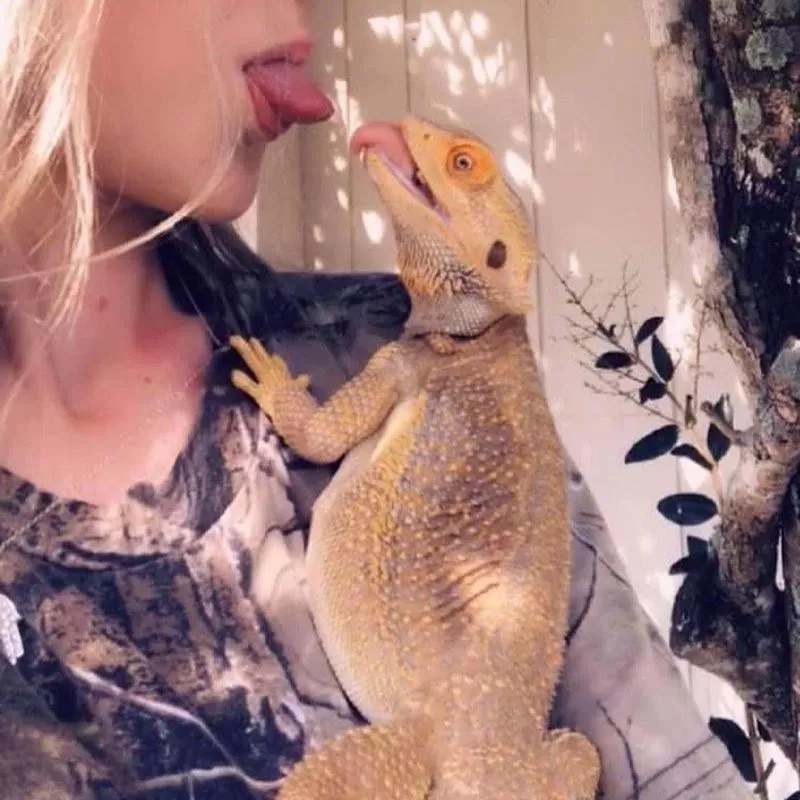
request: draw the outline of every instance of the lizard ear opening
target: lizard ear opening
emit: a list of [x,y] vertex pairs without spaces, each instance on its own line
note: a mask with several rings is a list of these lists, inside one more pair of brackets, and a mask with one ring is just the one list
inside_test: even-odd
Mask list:
[[487,254],[486,261],[487,266],[493,269],[499,269],[503,267],[507,260],[507,248],[504,242],[500,240],[496,240],[491,246]]

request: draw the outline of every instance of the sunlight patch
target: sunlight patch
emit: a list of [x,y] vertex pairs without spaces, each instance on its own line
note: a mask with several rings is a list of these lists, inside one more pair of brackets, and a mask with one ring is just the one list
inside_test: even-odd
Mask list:
[[671,158],[668,158],[666,165],[666,174],[667,194],[672,205],[675,210],[680,214],[681,208],[673,162]]
[[368,23],[371,29],[378,39],[385,40],[389,40],[396,44],[402,43],[404,34],[404,17],[400,13],[395,15],[372,17],[368,19]]
[[345,122],[349,136],[363,124],[363,120],[360,102],[356,98],[350,97],[347,108],[348,108],[348,114]]
[[434,47],[437,42],[447,53],[451,54],[455,53],[455,43],[442,18],[441,12],[425,12],[420,15],[420,31],[417,40],[417,53],[421,55]]
[[488,36],[490,29],[490,23],[489,19],[485,13],[474,11],[470,18],[470,30],[472,34],[478,38],[485,38]]
[[553,130],[556,130],[556,119],[554,107],[554,98],[544,77],[540,77],[537,82],[537,91],[538,108],[545,117]]
[[456,96],[462,96],[464,93],[464,70],[452,61],[448,61],[445,68],[449,92]]
[[685,363],[693,363],[692,352],[698,331],[696,315],[691,299],[687,296],[682,287],[677,281],[671,279],[667,295],[667,311],[664,326],[664,342],[668,348],[682,354]]
[[525,126],[518,124],[512,127],[509,132],[512,140],[520,144],[528,144],[529,140],[528,134]]
[[541,186],[535,178],[530,162],[518,153],[510,149],[506,149],[504,156],[504,166],[510,177],[517,185],[525,188],[531,190],[535,202],[541,206],[544,202],[544,194]]
[[368,238],[374,244],[379,244],[385,236],[386,226],[385,222],[379,213],[373,210],[362,211],[362,222]]
[[580,278],[582,275],[582,266],[576,251],[571,251],[568,256],[567,270],[572,278]]
[[[334,83],[334,101],[340,116],[346,123],[346,117],[345,115],[348,108],[348,85],[346,80],[339,78],[337,78]],[[333,142],[336,140],[332,138],[331,141]]]

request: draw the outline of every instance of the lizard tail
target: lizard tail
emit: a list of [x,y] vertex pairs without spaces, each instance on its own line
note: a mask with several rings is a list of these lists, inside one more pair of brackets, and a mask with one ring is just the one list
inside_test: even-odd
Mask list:
[[580,733],[566,730],[556,730],[548,733],[544,743],[540,765],[535,774],[532,797],[550,800],[594,800],[600,780],[602,769],[598,751],[589,739]]
[[390,723],[361,727],[344,733],[318,751],[308,754],[285,779],[278,795],[278,800],[427,800],[433,780],[433,768],[426,756],[426,737],[423,726],[413,719],[405,718]]

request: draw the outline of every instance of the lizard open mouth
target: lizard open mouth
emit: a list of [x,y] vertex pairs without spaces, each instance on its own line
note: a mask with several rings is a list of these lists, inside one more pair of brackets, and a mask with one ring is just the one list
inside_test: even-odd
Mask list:
[[383,160],[389,169],[406,187],[415,196],[443,219],[447,219],[448,215],[437,199],[419,167],[412,161],[413,169],[410,176],[400,167],[384,156]]
[[377,155],[388,170],[416,199],[444,220],[449,219],[449,214],[439,201],[416,161],[403,137],[400,127],[389,123],[373,123],[364,126],[354,135],[351,144],[351,149],[358,152],[363,159],[368,150]]

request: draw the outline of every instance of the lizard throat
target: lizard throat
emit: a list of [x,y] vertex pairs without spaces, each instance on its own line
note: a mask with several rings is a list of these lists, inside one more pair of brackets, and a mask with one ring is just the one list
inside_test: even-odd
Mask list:
[[422,335],[430,333],[440,333],[458,337],[472,338],[480,335],[504,315],[503,311],[495,306],[486,299],[475,295],[453,295],[434,298],[425,298],[417,297],[413,299],[411,312],[405,325],[405,334]]

